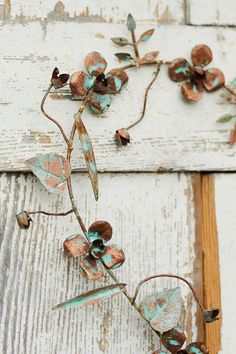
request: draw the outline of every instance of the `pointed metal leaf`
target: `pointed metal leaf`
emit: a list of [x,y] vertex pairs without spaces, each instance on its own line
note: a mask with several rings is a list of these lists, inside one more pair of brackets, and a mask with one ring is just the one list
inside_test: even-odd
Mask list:
[[81,144],[85,159],[90,178],[94,193],[95,199],[96,200],[98,200],[98,180],[96,163],[94,154],[93,149],[90,138],[86,129],[80,117],[80,113],[77,113],[75,117],[75,122],[77,130]]
[[129,53],[125,53],[121,52],[122,53],[116,53],[114,54],[119,60],[127,62],[127,61],[131,61],[133,59],[131,55]]
[[141,315],[148,321],[149,321],[151,326],[157,331],[162,333],[169,330],[177,325],[180,318],[181,310],[181,291],[179,287],[173,289],[165,291],[161,293],[156,293],[152,295],[146,296],[140,305]]
[[148,41],[153,34],[155,30],[153,29],[148,29],[150,30],[145,31],[140,37],[139,41],[142,42],[144,42]]
[[236,115],[228,114],[224,114],[224,115],[220,117],[217,121],[219,123],[226,123],[230,121],[234,118],[236,117]]
[[126,46],[128,43],[128,39],[124,37],[112,37],[111,40],[116,44],[120,46]]
[[41,154],[26,161],[29,165],[32,171],[38,178],[43,185],[51,192],[60,192],[64,190],[64,186],[65,182],[71,174],[71,169],[70,162],[62,156],[55,154],[50,153],[48,154]]
[[128,30],[132,32],[133,31],[134,31],[136,27],[136,23],[134,18],[129,12],[127,19],[127,26]]
[[76,307],[82,305],[90,305],[112,297],[119,294],[124,291],[126,284],[120,283],[121,284],[116,284],[110,285],[93,290],[78,296],[58,305],[53,309],[62,309]]

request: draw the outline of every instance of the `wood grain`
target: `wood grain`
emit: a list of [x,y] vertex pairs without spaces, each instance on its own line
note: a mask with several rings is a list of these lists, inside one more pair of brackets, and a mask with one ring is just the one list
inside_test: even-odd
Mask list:
[[[129,306],[126,299],[121,296],[97,306],[58,312],[52,312],[51,308],[58,303],[95,287],[101,286],[111,281],[106,278],[96,284],[81,278],[78,273],[78,260],[68,260],[62,253],[62,242],[68,236],[80,231],[73,216],[57,218],[40,215],[34,216],[32,226],[28,231],[20,231],[16,226],[14,214],[25,209],[41,209],[59,211],[69,209],[70,204],[66,193],[62,195],[48,194],[37,180],[30,175],[1,174],[1,220],[0,281],[0,352],[6,354],[96,354],[101,353],[132,354],[136,352],[143,354],[158,348],[158,340],[147,327],[145,323]],[[99,202],[95,204],[87,175],[77,173],[73,175],[76,197],[87,226],[96,219],[104,219],[112,222],[114,233],[113,240],[122,246],[126,254],[126,263],[115,273],[121,282],[127,282],[129,291],[133,293],[136,284],[147,275],[165,272],[176,273],[186,277],[190,282],[194,278],[195,250],[194,246],[195,230],[193,195],[191,176],[184,174],[169,174],[163,175],[143,173],[137,174],[100,174],[101,196]],[[183,314],[182,323],[186,329],[189,342],[197,337],[195,318],[196,307],[192,295],[184,284],[182,290],[183,300]],[[137,301],[144,295],[177,284],[171,280],[160,280],[145,284]]]

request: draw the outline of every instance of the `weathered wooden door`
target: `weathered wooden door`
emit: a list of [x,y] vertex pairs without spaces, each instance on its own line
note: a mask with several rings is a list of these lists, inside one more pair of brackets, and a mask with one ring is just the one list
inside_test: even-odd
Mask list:
[[[191,48],[196,44],[204,42],[212,48],[214,55],[214,64],[223,70],[228,81],[234,78],[236,47],[236,4],[231,0],[222,2],[182,0],[138,1],[83,1],[58,2],[54,0],[37,2],[1,0],[0,5],[1,80],[0,99],[1,238],[0,275],[0,352],[6,354],[117,354],[150,353],[158,348],[158,342],[145,323],[121,296],[97,306],[58,312],[51,309],[58,303],[96,286],[78,275],[78,260],[67,260],[62,251],[62,243],[66,237],[79,231],[73,215],[62,218],[36,216],[29,231],[21,231],[16,227],[15,214],[24,209],[60,211],[71,207],[66,193],[61,195],[49,194],[30,172],[23,161],[39,153],[51,152],[65,153],[64,143],[56,127],[41,115],[39,105],[53,67],[58,66],[62,71],[71,72],[82,69],[84,55],[93,50],[101,51],[111,67],[119,65],[114,55],[118,48],[108,38],[127,33],[124,24],[129,11],[137,18],[140,33],[153,26],[156,30],[153,39],[146,44],[145,51],[159,50],[162,60],[182,56],[189,58]],[[199,296],[207,306],[219,306],[221,293],[223,322],[220,352],[220,322],[213,324],[206,330],[202,327],[193,297],[185,286],[181,286],[183,295],[183,321],[189,340],[206,336],[213,353],[232,354],[235,343],[233,314],[236,289],[233,274],[236,265],[234,231],[236,224],[234,215],[236,150],[228,144],[231,123],[223,126],[215,122],[224,113],[236,111],[234,107],[226,104],[218,93],[210,94],[195,105],[184,102],[180,96],[179,87],[170,81],[164,67],[150,93],[145,120],[132,130],[132,143],[126,148],[117,148],[113,140],[114,130],[133,122],[141,113],[144,91],[152,76],[153,68],[129,70],[130,81],[125,92],[115,98],[108,112],[99,117],[93,116],[89,111],[85,111],[85,121],[93,143],[99,171],[100,199],[95,204],[78,140],[75,145],[73,163],[73,183],[81,213],[87,225],[98,219],[108,220],[114,227],[114,240],[122,246],[126,254],[126,264],[115,273],[121,282],[125,282],[131,294],[140,280],[155,273],[174,273],[185,277],[193,284]],[[74,113],[79,102],[65,99],[58,95],[52,95],[46,106],[69,133]],[[143,287],[142,294],[165,288],[176,281],[154,281]],[[109,284],[110,278],[104,278],[98,285]],[[219,240],[219,270],[217,236]]]

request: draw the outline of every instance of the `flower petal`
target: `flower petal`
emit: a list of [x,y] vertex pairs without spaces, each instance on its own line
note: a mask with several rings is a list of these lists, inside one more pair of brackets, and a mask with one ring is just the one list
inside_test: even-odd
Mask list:
[[127,85],[128,81],[128,76],[124,70],[117,68],[115,68],[108,72],[109,73],[105,76],[108,80],[108,86],[114,93],[119,92],[124,89]]
[[171,64],[169,65],[168,72],[169,76],[172,80],[177,82],[185,80],[190,77],[190,76],[193,71],[193,69],[186,59],[182,58],[178,58],[174,60],[173,60]]
[[178,352],[180,353],[193,354],[197,353],[198,354],[208,354],[209,352],[208,348],[202,343],[198,342],[194,342],[190,344],[185,348],[185,350]]
[[114,244],[113,245],[107,246],[107,248],[106,252],[102,257],[102,259],[106,267],[110,269],[115,269],[119,267],[124,263],[125,259],[125,255],[122,249],[118,246]]
[[93,223],[92,223],[88,230],[88,234],[90,241],[91,242],[97,239],[101,239],[105,241],[109,241],[111,239],[112,235],[112,228],[110,224],[108,222],[104,221],[97,221]]
[[164,346],[172,353],[176,353],[179,349],[181,349],[186,340],[186,337],[183,331],[180,327],[176,326],[174,327],[168,331],[164,332],[161,337],[161,341]]
[[203,67],[207,65],[212,61],[213,57],[212,51],[211,50],[208,46],[203,44],[199,44],[194,47],[193,48],[191,52],[191,57],[192,63],[196,66],[201,66]]
[[110,106],[111,102],[111,96],[108,94],[104,94],[104,95],[94,92],[93,93],[89,101],[89,105],[93,113],[98,114],[100,114],[106,112]]
[[99,52],[94,51],[94,52],[89,53],[85,58],[84,63],[87,70],[92,76],[96,76],[101,75],[105,71],[107,64],[107,63],[103,57]]
[[84,258],[80,263],[80,268],[79,270],[81,275],[85,277],[90,280],[97,280],[103,276],[103,271],[101,262],[99,260],[95,259],[89,255],[85,257]]
[[85,238],[81,235],[73,235],[69,237],[64,241],[64,249],[66,253],[67,253],[69,257],[78,257],[83,255],[87,253],[88,252],[90,247],[89,244]]
[[202,82],[206,90],[210,92],[217,90],[224,86],[225,80],[225,79],[224,75],[222,71],[216,68],[211,68],[205,71],[205,76]]
[[93,87],[95,79],[93,76],[93,78],[89,78],[89,76],[85,73],[81,71],[80,71],[73,73],[70,79],[70,82],[69,82],[72,93],[78,96],[84,97],[87,93],[89,89]]
[[201,83],[202,82],[190,80],[181,85],[181,92],[184,97],[188,100],[196,102],[197,101],[201,99],[203,95],[203,87]]

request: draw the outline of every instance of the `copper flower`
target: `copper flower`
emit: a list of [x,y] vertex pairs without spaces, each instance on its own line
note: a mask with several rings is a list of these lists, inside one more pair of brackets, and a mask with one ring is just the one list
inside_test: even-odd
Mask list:
[[204,67],[210,63],[213,59],[213,55],[211,49],[207,45],[201,44],[194,47],[191,52],[191,58],[193,65],[191,66],[187,60],[183,58],[179,58],[172,61],[172,62],[169,66],[169,77],[174,81],[180,82],[181,81],[188,80],[181,85],[181,91],[184,97],[189,100],[193,101],[197,101],[202,98],[204,91],[204,87],[206,91],[211,92],[219,89],[224,86],[225,80],[224,75],[220,69],[216,68],[204,69]]
[[84,63],[89,75],[81,71],[76,72],[71,76],[70,81],[70,86],[72,93],[80,97],[85,97],[89,90],[93,90],[89,103],[92,112],[97,114],[105,112],[109,108],[111,101],[111,95],[119,92],[126,87],[128,81],[128,77],[125,71],[121,69],[113,69],[106,74],[104,72],[107,66],[107,63],[101,54],[97,52],[90,52],[85,58]]
[[119,267],[123,264],[125,260],[125,256],[123,250],[118,246],[114,244],[107,246],[104,244],[111,239],[112,235],[112,227],[108,222],[104,221],[95,221],[89,228],[87,235],[89,242],[81,235],[74,235],[66,239],[64,243],[64,249],[70,257],[84,256],[80,263],[80,273],[87,278],[91,280],[96,280],[103,276],[103,269],[102,264],[109,269],[115,269]]

